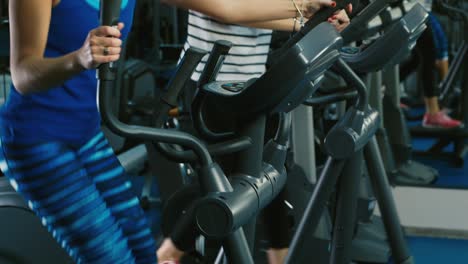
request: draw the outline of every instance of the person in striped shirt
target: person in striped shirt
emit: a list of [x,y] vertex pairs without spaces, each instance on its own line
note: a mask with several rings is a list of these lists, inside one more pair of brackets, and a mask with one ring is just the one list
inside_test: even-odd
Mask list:
[[[271,39],[272,30],[289,31],[298,31],[301,26],[299,22],[300,18],[296,18],[299,12],[296,10],[288,17],[283,19],[269,20],[261,20],[260,14],[251,18],[246,17],[234,18],[217,15],[197,6],[192,6],[189,11],[188,30],[188,36],[181,57],[183,56],[185,51],[191,46],[207,50],[211,50],[213,43],[217,40],[221,39],[230,41],[233,45],[217,77],[217,81],[230,80],[245,80],[258,77],[266,71],[265,66]],[[349,23],[349,19],[344,11],[331,18],[330,22],[336,25],[337,29],[341,30]],[[205,65],[208,54],[197,67],[192,77],[192,81],[198,81],[199,76]],[[310,14],[309,17],[319,8],[313,5],[310,9],[304,9],[300,11],[303,15]],[[335,2],[328,0],[320,0],[315,2],[322,6],[334,6]],[[231,13],[243,13],[244,10]],[[287,1],[294,7],[291,0]]]
[[[210,51],[215,41],[221,39],[230,41],[233,45],[217,77],[218,81],[226,80],[241,81],[261,76],[266,70],[266,64],[271,38],[272,30],[291,31],[301,30],[298,15],[302,15],[305,19],[309,18],[322,7],[332,7],[337,4],[330,0],[301,1],[281,0],[259,0],[243,1],[203,0],[199,1],[165,0],[166,3],[189,9],[188,34],[181,57],[190,46]],[[269,264],[283,263],[287,254],[289,237],[281,220],[273,224],[277,229],[269,227],[269,230],[278,230],[270,239],[271,247],[267,253]],[[172,237],[165,239],[158,251],[158,260],[163,261],[176,261],[180,259],[186,246],[179,245],[177,237]],[[350,23],[346,12],[342,10],[328,20],[340,31]],[[205,65],[208,56],[207,55],[197,67],[186,90],[194,92],[195,86]],[[353,7],[349,6],[349,13]]]

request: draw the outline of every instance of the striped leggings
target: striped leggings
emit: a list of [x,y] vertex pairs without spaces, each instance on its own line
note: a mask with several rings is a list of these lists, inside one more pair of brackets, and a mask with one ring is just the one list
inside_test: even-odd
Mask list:
[[115,264],[120,263],[125,264],[156,263],[155,244],[143,211],[137,198],[131,190],[131,185],[123,169],[102,133],[99,133],[79,148],[58,142],[52,142],[36,144],[23,144],[1,139],[0,166],[12,185],[28,202],[29,206],[40,218],[43,224],[57,241],[77,263]]

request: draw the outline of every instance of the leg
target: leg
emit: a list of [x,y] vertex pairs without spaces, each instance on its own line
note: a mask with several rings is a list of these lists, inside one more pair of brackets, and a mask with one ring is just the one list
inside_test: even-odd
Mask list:
[[285,263],[286,258],[288,253],[288,249],[287,247],[285,248],[269,248],[267,251],[267,255],[268,263],[271,264],[281,264]]
[[278,195],[263,211],[263,219],[266,230],[267,239],[270,245],[267,251],[268,264],[280,264],[284,263],[288,252],[288,248],[291,237],[289,230],[288,211],[287,205],[285,203],[287,196],[286,186]]
[[435,114],[440,111],[437,99],[437,87],[435,77],[435,72],[436,50],[432,29],[430,24],[427,29],[423,32],[417,43],[416,49],[417,49],[419,57],[421,58],[421,73],[423,90],[424,100],[425,98],[426,112],[428,114]]
[[157,251],[157,255],[158,261],[178,261],[182,258],[185,253],[185,252],[181,250],[177,247],[172,239],[168,237],[169,238],[165,238],[163,242]]
[[163,261],[179,261],[185,253],[189,251],[194,248],[195,243],[196,239],[199,234],[194,219],[193,210],[194,208],[192,204],[178,219],[171,232],[163,234],[166,237],[157,252],[158,260]]
[[[435,66],[438,72],[440,81],[445,81],[449,73],[448,41],[445,35],[445,33],[440,23],[435,16],[431,14],[429,18],[429,22],[433,33],[433,40],[436,51],[436,55]],[[435,102],[438,103],[437,99]]]
[[112,215],[116,218],[120,225],[136,260],[136,263],[150,263],[154,264],[156,261],[156,254],[155,243],[142,208],[140,207],[138,199],[131,189],[131,184],[127,178],[124,170],[117,159],[112,149],[102,133],[99,133],[78,150],[78,157],[84,165],[88,174],[94,182],[107,205],[112,210]]
[[[427,30],[428,32],[425,36],[424,41],[428,43],[429,47],[428,48],[433,55],[430,56],[431,60],[434,59],[434,65],[437,70],[439,74],[439,79],[444,80],[448,73],[449,66],[448,59],[447,40],[443,31],[440,24],[432,13],[429,17],[429,26]],[[438,100],[438,94],[436,90],[433,89],[425,93],[425,98],[426,108],[428,113],[433,114],[438,113],[440,110]],[[427,64],[428,69],[432,64]],[[427,78],[434,78],[432,77],[428,77],[424,76]],[[430,72],[425,72],[426,75]],[[432,70],[431,73],[435,73]]]
[[434,115],[440,112],[440,110],[437,96],[432,96],[428,97],[424,97],[424,100],[426,108],[426,113],[430,115]]
[[448,41],[444,31],[440,23],[434,15],[430,14],[429,19],[430,28],[433,34],[432,35],[435,48],[436,52],[436,56],[435,65],[439,73],[440,80],[444,80],[448,74],[449,69],[448,50]]
[[[423,120],[423,126],[428,127],[451,128],[458,127],[462,124],[460,121],[451,119],[445,112],[440,110],[438,99],[438,86],[436,85],[435,76],[436,61],[446,58],[447,52],[443,50],[446,46],[441,39],[440,28],[437,31],[437,23],[434,22],[434,16],[429,16],[431,17],[429,25],[418,41],[417,45],[423,59],[422,64],[422,70],[424,98],[426,109],[426,113]],[[444,69],[442,68],[438,70],[443,73]],[[448,70],[448,60],[447,62],[447,72]],[[440,65],[444,65],[444,63],[440,63]],[[441,78],[445,78],[445,76],[441,76]]]
[[9,178],[12,185],[28,202],[30,207],[41,218],[43,223],[59,243],[77,263],[135,263],[120,227],[103,200],[96,187],[87,174],[81,163],[77,159],[75,152],[64,144],[58,143],[51,143],[22,145],[3,141],[0,153],[3,173]]
[[443,80],[446,78],[449,72],[449,63],[448,59],[440,59],[436,60],[436,67],[439,73],[440,79]]

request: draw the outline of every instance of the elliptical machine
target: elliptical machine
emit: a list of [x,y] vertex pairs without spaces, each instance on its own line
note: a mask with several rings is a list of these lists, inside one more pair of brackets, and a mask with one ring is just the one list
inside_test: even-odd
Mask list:
[[27,204],[21,196],[14,190],[5,177],[0,177],[0,263],[4,264],[33,263],[72,264],[74,262],[52,237],[42,225],[40,220],[29,208]]
[[[378,115],[368,107],[365,86],[343,60],[339,59],[337,48],[341,46],[341,38],[330,25],[325,23],[312,30],[306,26],[298,40],[294,39],[288,52],[281,60],[290,62],[290,80],[286,81],[277,74],[285,71],[281,66],[271,70],[257,80],[244,83],[220,82],[207,84],[203,88],[207,95],[206,100],[215,105],[220,103],[225,110],[241,118],[239,133],[252,139],[253,145],[250,149],[241,151],[237,167],[245,171],[237,175],[232,183],[228,181],[222,170],[212,159],[209,150],[198,139],[185,133],[125,125],[116,119],[112,114],[106,100],[115,78],[111,65],[105,65],[99,70],[100,100],[101,112],[104,120],[112,130],[124,136],[181,145],[193,150],[181,151],[172,149],[173,153],[182,157],[200,161],[199,180],[205,195],[195,206],[194,211],[195,220],[200,231],[207,237],[222,238],[224,251],[230,263],[253,263],[246,237],[241,228],[263,207],[273,198],[284,183],[283,165],[284,161],[284,149],[278,140],[272,144],[271,165],[262,165],[264,118],[270,111],[289,112],[304,100],[316,87],[324,71],[336,62],[335,66],[347,81],[357,89],[359,98],[354,106],[328,136],[327,147],[331,156],[328,160],[326,168],[312,196],[291,247],[288,263],[299,263],[294,260],[304,248],[304,228],[314,229],[323,209],[325,203],[345,163],[354,173],[342,178],[343,193],[339,201],[331,256],[333,263],[348,263],[350,259],[349,249],[354,223],[354,218],[345,216],[347,210],[354,210],[356,192],[350,187],[357,186],[358,181],[351,176],[360,177],[362,159],[359,154],[375,133],[376,123]],[[374,184],[389,235],[395,259],[399,263],[413,263],[408,253],[376,144],[374,138],[366,148],[366,157],[369,161],[369,168],[375,175]],[[103,2],[103,22],[107,25],[114,25],[118,22],[119,1],[108,0]],[[187,70],[186,77],[190,76],[190,69],[199,62],[188,55],[181,66],[181,71]],[[258,102],[258,93],[275,91],[268,100]],[[328,17],[335,10],[328,10],[323,16]],[[347,148],[343,150],[338,143],[343,143]],[[241,105],[244,111],[235,112]],[[320,35],[319,42],[313,35]],[[347,160],[350,156],[354,156],[348,164]],[[279,89],[268,89],[274,86]]]
[[[212,191],[197,204],[195,212],[196,220],[200,230],[208,237],[223,237],[225,254],[231,263],[252,263],[247,242],[240,228],[254,215],[272,199],[281,188],[285,176],[280,168],[284,167],[284,149],[279,139],[288,137],[277,137],[277,141],[272,144],[273,153],[266,160],[272,165],[262,164],[264,122],[266,113],[276,110],[280,112],[289,111],[302,102],[303,98],[310,93],[317,84],[322,73],[338,58],[339,54],[336,49],[339,45],[339,38],[327,23],[308,34],[295,48],[290,50],[291,59],[297,72],[291,71],[292,80],[298,85],[292,85],[275,73],[284,70],[278,67],[270,75],[248,84],[212,86],[208,85],[204,87],[208,98],[217,98],[213,101],[219,102],[218,98],[223,97],[224,105],[231,110],[247,103],[252,107],[239,114],[245,118],[238,133],[252,139],[253,144],[249,149],[241,151],[238,168],[244,169],[241,175],[239,173],[231,185],[220,168],[213,162],[207,149],[196,139],[188,135],[179,132],[145,128],[125,125],[112,116],[106,103],[106,92],[112,84],[112,71],[105,68],[100,70],[100,89],[101,111],[104,120],[110,128],[121,135],[142,138],[154,141],[163,141],[195,149],[195,154],[191,151],[181,151],[171,149],[186,158],[200,161],[199,178],[203,191]],[[256,100],[259,90],[266,92],[273,84],[279,86],[275,95],[261,104]],[[191,70],[188,64],[196,65],[198,61],[193,59],[189,53],[180,67],[180,72],[185,72],[186,77],[190,76]],[[205,212],[218,216],[219,224],[215,226],[211,224],[211,219]],[[320,34],[323,40],[315,44],[314,35]],[[108,22],[115,21],[115,15],[108,17]],[[159,111],[165,113],[168,107],[161,107]],[[176,78],[177,82],[183,83],[183,79]],[[287,124],[281,128],[290,128]],[[211,145],[211,150],[217,150]],[[330,9],[327,13],[335,11]],[[323,14],[327,17],[331,14]],[[118,8],[113,11],[118,12]]]

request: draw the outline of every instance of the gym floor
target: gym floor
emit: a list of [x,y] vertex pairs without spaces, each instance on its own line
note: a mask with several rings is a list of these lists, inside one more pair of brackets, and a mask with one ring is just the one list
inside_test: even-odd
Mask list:
[[408,237],[410,248],[415,260],[415,264],[464,264],[468,263],[468,240],[447,239],[439,238],[415,237]]
[[[440,174],[439,178],[435,184],[435,186],[443,188],[453,188],[468,189],[468,164],[468,159],[466,159],[464,168],[457,168],[448,160],[433,158],[425,157],[421,157],[415,156],[415,159],[425,164],[427,164],[438,170]],[[426,150],[436,141],[433,139],[413,139],[413,149],[420,151]],[[453,145],[447,147],[447,151],[453,150]]]

